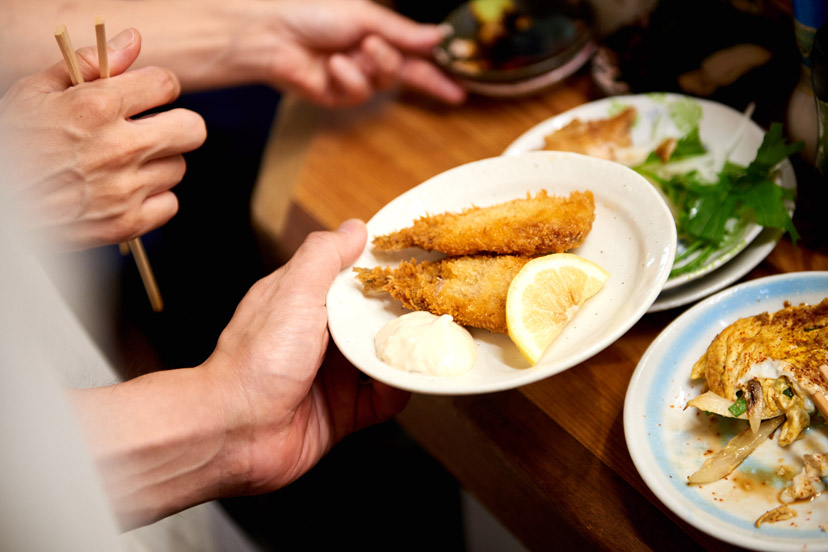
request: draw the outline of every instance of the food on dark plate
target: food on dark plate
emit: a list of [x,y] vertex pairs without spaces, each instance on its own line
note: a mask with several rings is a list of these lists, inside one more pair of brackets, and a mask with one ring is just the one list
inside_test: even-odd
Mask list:
[[441,252],[450,255],[471,255],[481,253],[536,255],[562,252],[578,247],[590,232],[595,215],[593,194],[589,191],[574,191],[567,197],[552,196],[543,190],[533,197],[529,193],[525,199],[518,199],[487,207],[473,207],[458,213],[447,213],[421,217],[412,226],[396,232],[374,238],[373,245],[378,250],[394,251],[412,247]]

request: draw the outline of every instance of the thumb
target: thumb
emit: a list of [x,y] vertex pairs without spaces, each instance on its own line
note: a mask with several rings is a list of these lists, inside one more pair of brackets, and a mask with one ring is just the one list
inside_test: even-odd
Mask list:
[[[130,28],[122,31],[107,42],[108,61],[110,70],[110,76],[118,75],[126,71],[136,59],[140,51],[141,45],[141,37],[138,31]],[[79,68],[85,81],[97,80],[100,75],[97,48],[92,46],[82,48],[77,51],[77,56]],[[52,66],[44,72],[44,77],[52,86],[56,90],[62,90],[68,88],[72,83],[65,61],[62,60]]]
[[[141,47],[141,35],[136,29],[127,28],[107,41],[107,54],[110,76],[116,76],[126,71],[137,58]],[[87,47],[78,51],[79,61],[83,75],[86,80],[94,80],[100,77],[98,56],[96,47]]]
[[364,249],[367,237],[367,231],[365,225],[361,220],[351,219],[343,223],[336,232],[315,232],[311,233],[284,268],[290,274],[302,280],[303,284],[310,293],[322,298],[326,296],[332,282],[340,271],[354,262]]

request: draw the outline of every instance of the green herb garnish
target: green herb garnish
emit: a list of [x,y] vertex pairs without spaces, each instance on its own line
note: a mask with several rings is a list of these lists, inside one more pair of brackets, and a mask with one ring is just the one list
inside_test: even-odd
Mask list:
[[791,388],[786,388],[783,392],[783,394],[789,398],[793,398],[794,393],[793,392]]
[[746,401],[744,397],[741,397],[731,405],[728,408],[728,409],[734,417],[738,417],[744,413],[747,409]]
[[[766,134],[754,160],[746,167],[726,160],[715,181],[708,180],[697,170],[667,177],[662,176],[664,163],[653,153],[640,165],[633,168],[657,184],[672,204],[679,236],[687,243],[686,251],[675,259],[671,278],[701,268],[712,253],[739,245],[742,231],[750,221],[764,227],[777,228],[788,232],[795,245],[799,237],[784,202],[794,197],[793,191],[779,186],[773,179],[774,170],[779,163],[804,146],[802,142],[787,144],[782,134],[782,125],[774,122]],[[675,122],[681,121],[688,130],[678,143],[670,161],[685,159],[706,153],[700,139],[697,112],[684,104],[670,113]],[[692,260],[682,265],[691,255],[696,255]]]

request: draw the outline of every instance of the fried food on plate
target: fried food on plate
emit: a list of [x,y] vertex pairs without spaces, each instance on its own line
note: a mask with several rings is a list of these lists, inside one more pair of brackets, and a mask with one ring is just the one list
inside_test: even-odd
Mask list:
[[534,255],[563,252],[579,246],[590,232],[595,215],[593,194],[589,191],[574,191],[567,197],[551,196],[543,189],[534,198],[528,193],[526,198],[513,200],[487,207],[472,207],[459,213],[447,213],[421,217],[412,226],[396,232],[374,238],[373,245],[378,250],[394,251],[412,247],[441,252],[450,255],[471,255],[479,253]]
[[809,411],[813,410],[810,399],[811,394],[828,392],[828,383],[818,369],[828,362],[828,297],[816,305],[788,306],[774,313],[764,313],[738,320],[719,333],[699,360],[693,365],[691,379],[705,378],[709,391],[689,401],[687,405],[729,417],[748,417],[753,428],[760,420],[785,415],[786,419],[780,431],[779,444],[785,446],[793,442],[810,423]]
[[363,284],[366,292],[373,293],[387,292],[407,309],[428,311],[436,315],[449,314],[458,324],[481,328],[497,333],[507,333],[506,316],[506,299],[510,282],[530,258],[507,255],[499,256],[475,255],[459,257],[449,257],[436,261],[418,261],[401,262],[397,268],[376,267],[372,269],[356,267],[357,277]]
[[585,121],[576,118],[563,127],[545,137],[545,150],[566,151],[573,152],[615,161],[617,149],[632,147],[631,130],[637,113],[634,107],[628,107],[611,118]]

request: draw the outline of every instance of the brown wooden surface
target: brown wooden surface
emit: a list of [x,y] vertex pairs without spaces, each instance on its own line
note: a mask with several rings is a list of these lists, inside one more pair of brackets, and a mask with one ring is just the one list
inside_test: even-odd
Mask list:
[[[731,550],[735,549],[700,532],[678,519],[652,495],[635,469],[626,446],[622,421],[625,392],[638,360],[658,333],[687,307],[647,315],[613,345],[571,370],[516,390],[470,397],[414,396],[398,420],[409,433],[532,550]],[[441,171],[467,162],[499,155],[515,138],[540,121],[597,97],[587,76],[578,75],[564,85],[532,98],[513,100],[474,98],[460,108],[445,108],[406,98],[387,98],[357,109],[334,113],[318,113],[319,121],[292,182],[273,193],[290,199],[287,208],[271,215],[261,207],[254,219],[264,234],[278,241],[280,250],[289,255],[310,230],[335,227],[353,216],[366,220],[394,197]],[[802,217],[813,212],[806,206],[797,213],[804,240],[796,248],[785,238],[764,262],[744,279],[782,272],[828,269],[828,255],[813,233],[820,223]]]

